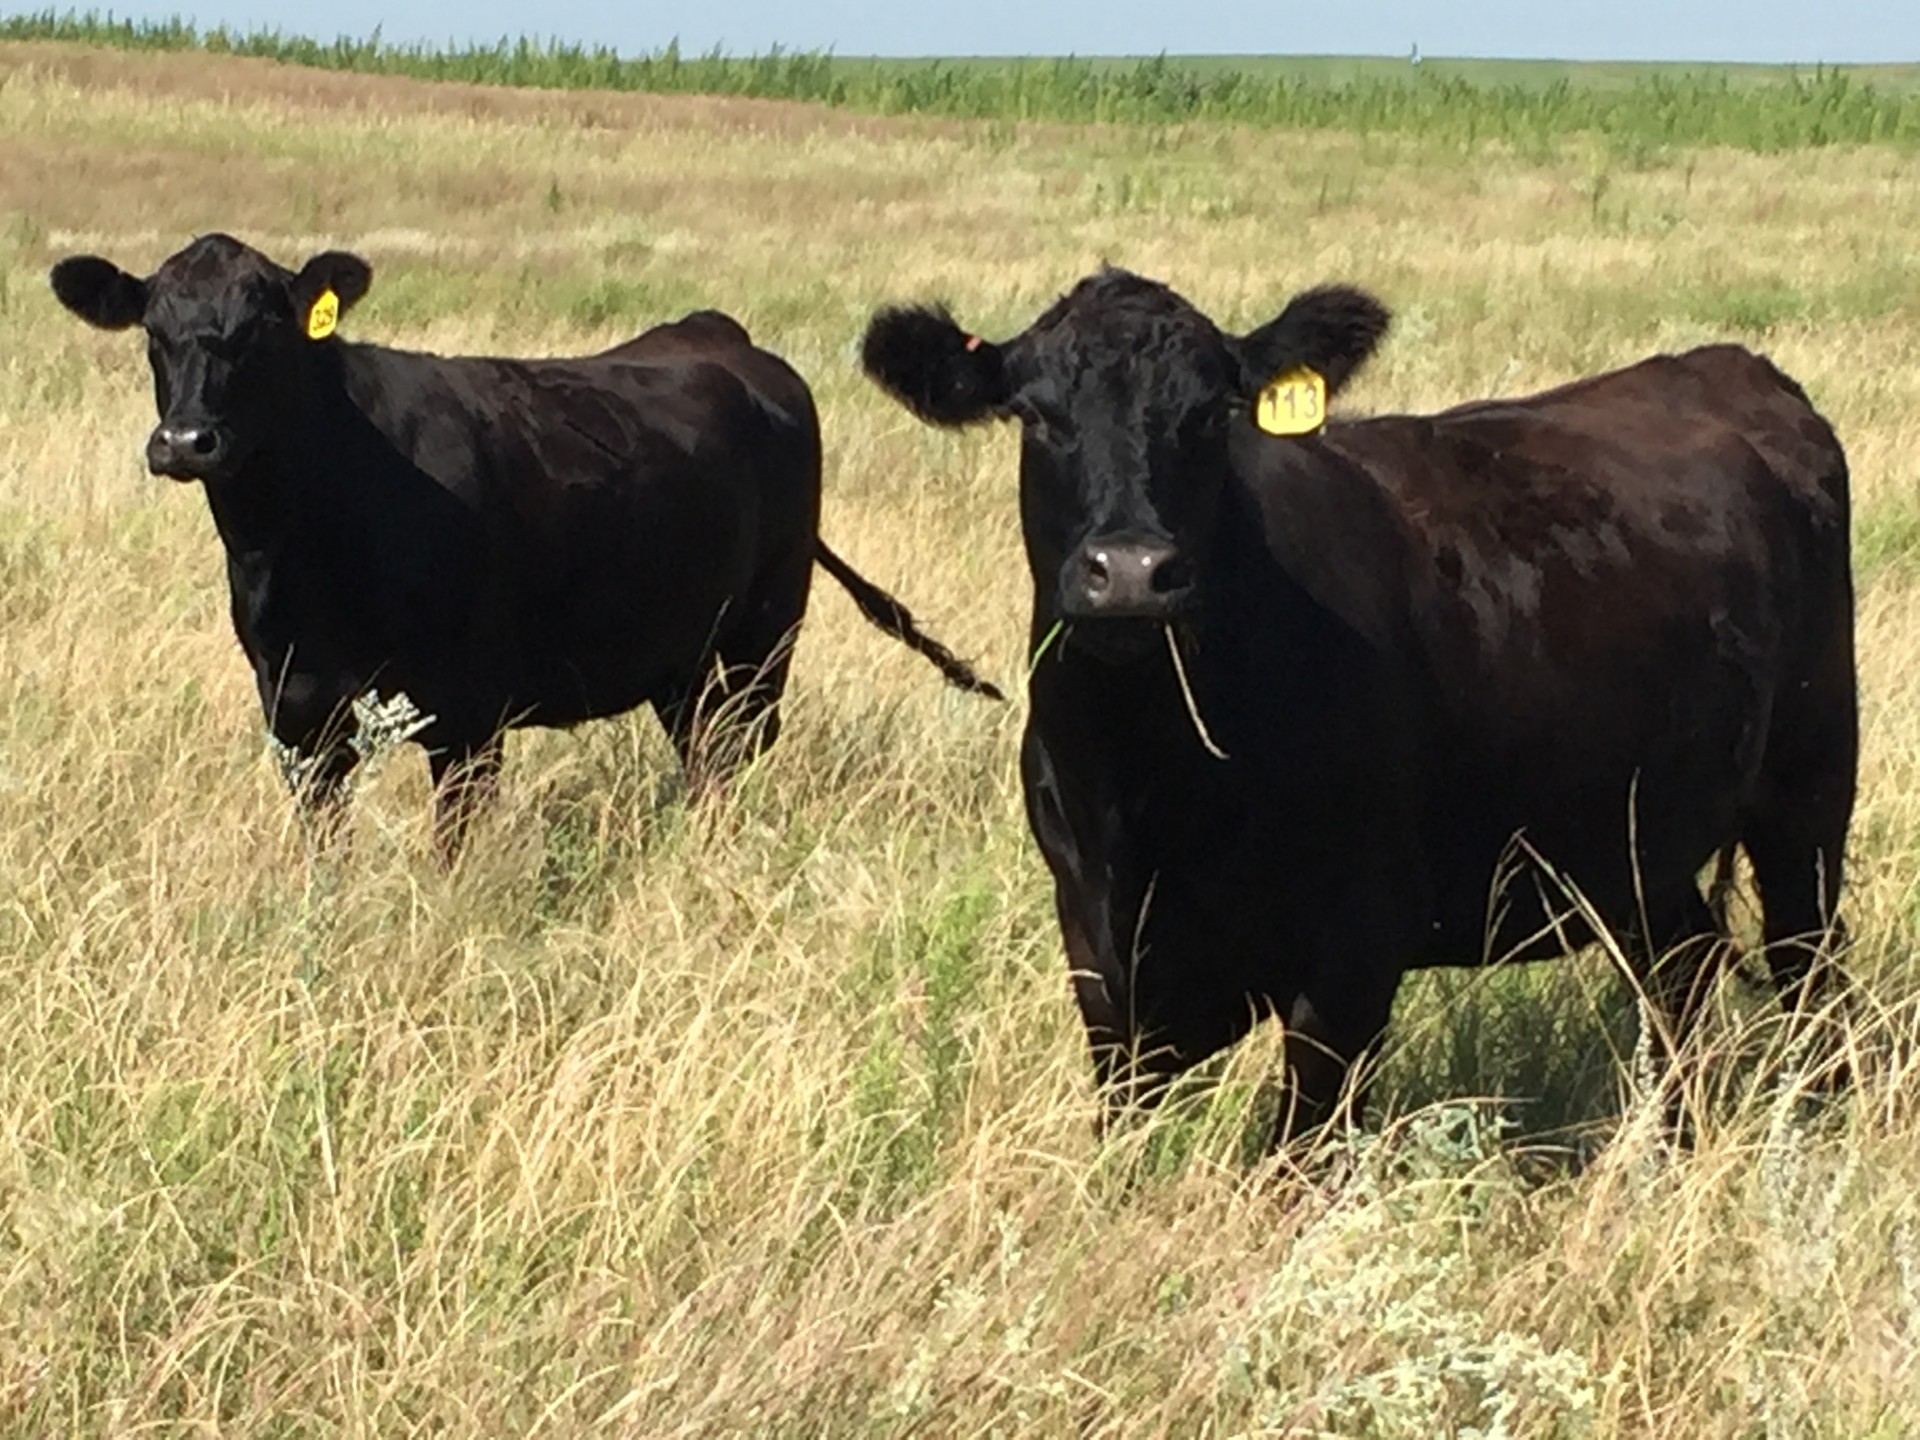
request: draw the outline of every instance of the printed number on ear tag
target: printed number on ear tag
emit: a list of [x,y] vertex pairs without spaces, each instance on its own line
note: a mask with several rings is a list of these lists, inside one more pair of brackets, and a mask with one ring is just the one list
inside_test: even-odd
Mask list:
[[330,288],[322,290],[314,301],[307,318],[306,333],[309,339],[316,341],[323,340],[335,333],[339,311],[339,302],[336,293]]
[[1324,378],[1317,372],[1304,366],[1282,372],[1259,392],[1255,406],[1255,422],[1261,430],[1274,436],[1297,436],[1315,433],[1324,427],[1326,416],[1326,386]]

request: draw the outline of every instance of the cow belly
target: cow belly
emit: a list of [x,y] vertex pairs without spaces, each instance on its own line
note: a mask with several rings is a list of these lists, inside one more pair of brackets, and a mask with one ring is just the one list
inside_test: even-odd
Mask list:
[[[1575,903],[1562,887],[1548,881],[1545,897],[1536,889],[1542,872],[1512,863],[1536,855],[1569,881],[1610,926],[1630,926],[1642,905],[1680,896],[1715,850],[1736,837],[1758,786],[1777,694],[1789,683],[1783,627],[1771,605],[1710,585],[1690,606],[1640,609],[1598,591],[1584,595],[1586,627],[1543,636],[1459,668],[1473,678],[1441,701],[1446,724],[1432,746],[1425,840],[1438,880],[1441,963],[1472,963],[1504,954]],[[1505,905],[1510,921],[1494,931],[1490,919]],[[1518,880],[1500,895],[1501,878]]]
[[1615,928],[1631,929],[1643,905],[1657,905],[1682,894],[1717,849],[1735,838],[1756,790],[1765,711],[1681,735],[1650,736],[1640,751],[1617,750],[1602,761],[1554,746],[1459,767],[1437,791],[1425,828],[1437,893],[1435,963],[1460,964],[1551,955],[1591,938],[1581,917],[1590,911]]
[[627,667],[615,661],[597,662],[589,658],[584,663],[549,662],[533,670],[503,707],[512,725],[562,728],[622,713],[661,696],[666,687],[663,677]]
[[525,607],[518,621],[520,663],[513,689],[529,716],[527,723],[563,725],[627,710],[690,682],[713,653],[733,618],[756,603],[749,555],[709,551],[700,568],[689,554],[629,558],[622,566],[594,573]]

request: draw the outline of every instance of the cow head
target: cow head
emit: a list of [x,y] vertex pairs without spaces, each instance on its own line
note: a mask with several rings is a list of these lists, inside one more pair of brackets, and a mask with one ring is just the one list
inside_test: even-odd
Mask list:
[[1021,500],[1023,528],[1040,618],[1069,621],[1098,648],[1130,650],[1122,636],[1153,633],[1139,621],[1168,623],[1191,612],[1202,592],[1229,472],[1228,445],[1233,426],[1250,426],[1256,395],[1275,375],[1302,364],[1320,372],[1332,394],[1361,366],[1387,328],[1388,312],[1367,294],[1341,286],[1310,290],[1296,297],[1276,319],[1241,337],[1228,335],[1166,286],[1111,267],[1082,281],[1024,332],[999,344],[966,334],[938,307],[889,308],[875,315],[864,338],[863,361],[868,374],[922,419],[945,427],[1012,418],[1022,426]]
[[145,327],[159,419],[145,450],[151,472],[180,479],[220,480],[232,475],[261,447],[317,353],[328,342],[336,318],[366,293],[372,276],[367,262],[344,252],[325,252],[306,262],[297,275],[229,236],[216,234],[201,237],[163,263],[153,275],[141,280],[98,256],[73,256],[55,264],[49,280],[63,305],[93,325],[107,329]]

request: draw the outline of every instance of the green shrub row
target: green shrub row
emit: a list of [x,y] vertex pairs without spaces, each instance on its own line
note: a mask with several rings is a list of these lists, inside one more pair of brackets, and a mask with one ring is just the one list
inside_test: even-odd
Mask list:
[[1486,83],[1428,68],[1334,80],[1261,62],[1199,65],[1165,57],[1114,62],[1079,58],[882,62],[776,48],[758,56],[682,55],[676,42],[657,52],[624,58],[613,49],[526,38],[446,48],[342,37],[328,42],[273,31],[200,30],[182,20],[132,21],[96,12],[46,11],[0,17],[0,39],[65,41],[132,49],[187,50],[255,56],[328,69],[508,86],[736,95],[806,101],[883,114],[916,113],[999,120],[1163,124],[1200,120],[1275,127],[1414,134],[1464,144],[1495,140],[1530,148],[1581,132],[1596,132],[1633,151],[1680,145],[1722,145],[1763,152],[1842,143],[1920,142],[1920,94],[1878,86],[1826,66],[1759,84],[1735,79],[1725,71],[1652,70],[1624,86],[1583,85],[1562,76],[1545,83]]

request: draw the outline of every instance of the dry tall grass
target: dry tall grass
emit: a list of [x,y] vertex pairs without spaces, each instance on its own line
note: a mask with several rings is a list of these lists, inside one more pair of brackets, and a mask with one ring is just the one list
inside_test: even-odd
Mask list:
[[[1541,158],[1322,134],[1062,130],[854,120],[780,105],[495,94],[207,60],[0,47],[0,1343],[0,1429],[9,1434],[1871,1436],[1920,1434],[1920,988],[1911,976],[1920,858],[1920,501],[1920,186],[1892,153],[1690,154],[1634,171],[1596,141]],[[1341,277],[1378,288],[1402,319],[1355,404],[1411,408],[1530,388],[1691,341],[1744,335],[1805,381],[1855,460],[1866,750],[1849,901],[1866,1001],[1852,1026],[1862,1085],[1829,1103],[1802,1093],[1799,1058],[1736,980],[1709,1025],[1698,1145],[1671,1154],[1630,1081],[1631,1009],[1602,961],[1415,982],[1403,997],[1383,1119],[1334,1145],[1309,1184],[1244,1159],[1272,1037],[1249,1042],[1189,1101],[1102,1146],[1045,887],[1017,807],[1016,715],[952,695],[823,584],[799,651],[787,736],[729,802],[689,812],[650,720],[515,739],[501,808],[451,878],[429,858],[422,765],[409,753],[361,795],[350,854],[309,865],[272,773],[226,617],[220,557],[197,493],[146,478],[137,457],[151,414],[140,347],[58,313],[43,270],[78,248],[142,267],[214,227],[292,259],[327,243],[358,247],[379,273],[352,335],[446,350],[581,351],[700,303],[729,308],[815,380],[828,433],[828,538],[1004,680],[1019,677],[1024,599],[1008,436],[932,436],[869,391],[851,359],[861,322],[879,300],[941,294],[988,334],[1015,327],[1103,256],[1167,278],[1233,325],[1265,319],[1296,286]]]

